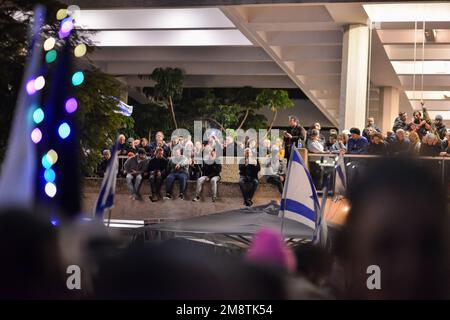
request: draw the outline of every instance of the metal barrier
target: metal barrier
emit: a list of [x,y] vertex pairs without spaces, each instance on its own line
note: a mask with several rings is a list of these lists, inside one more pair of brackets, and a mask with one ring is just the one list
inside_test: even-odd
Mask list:
[[[338,154],[322,153],[306,153],[305,160],[308,164],[311,174],[314,175],[314,168],[320,167],[322,171],[329,171],[332,175],[332,184],[334,188],[335,172],[334,168],[337,164]],[[429,162],[426,166],[433,166],[432,170],[439,170],[436,173],[440,178],[442,185],[447,188],[450,196],[450,157],[442,156],[438,156],[436,157],[414,157],[414,159]],[[344,154],[344,162],[347,170],[346,171],[347,181],[351,184],[353,170],[357,171],[362,160],[369,161],[372,159],[379,159],[386,158],[386,156],[362,154]],[[323,189],[319,182],[319,184],[315,186],[319,190]],[[313,176],[315,183],[321,179],[316,178],[315,180]],[[320,182],[323,183],[323,178]],[[328,168],[333,168],[329,170]]]

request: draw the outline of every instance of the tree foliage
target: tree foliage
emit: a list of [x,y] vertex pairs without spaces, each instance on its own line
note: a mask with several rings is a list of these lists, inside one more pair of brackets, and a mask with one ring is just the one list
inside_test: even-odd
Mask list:
[[293,107],[294,105],[293,101],[289,97],[287,90],[269,89],[264,89],[257,97],[256,102],[260,105],[264,106],[268,108],[273,112],[273,116],[268,128],[268,136],[276,119],[278,109],[285,109]]
[[[0,62],[0,95],[3,99],[0,99],[0,163],[6,149],[10,128],[23,75],[29,45],[27,36],[33,16],[33,9],[38,3],[46,7],[46,24],[43,28],[44,39],[50,36],[57,37],[59,23],[56,18],[56,13],[59,9],[68,7],[54,0],[13,0],[9,1],[0,1]],[[79,103],[76,114],[79,123],[82,155],[82,167],[84,174],[95,166],[100,157],[100,151],[112,142],[119,129],[124,127],[124,120],[129,122],[125,125],[129,127],[133,125],[133,120],[113,112],[117,103],[110,97],[120,97],[120,83],[112,76],[103,73],[99,69],[85,70],[85,83],[77,88],[76,95]],[[92,51],[93,47],[88,39],[89,32],[82,31],[75,29],[67,40],[73,45],[85,42],[89,47],[88,51]],[[13,18],[18,11],[22,14],[20,19]]]

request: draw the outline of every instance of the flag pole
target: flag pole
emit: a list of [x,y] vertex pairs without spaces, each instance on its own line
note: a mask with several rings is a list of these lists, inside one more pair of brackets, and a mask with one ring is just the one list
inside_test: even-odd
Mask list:
[[110,225],[111,217],[112,213],[112,209],[110,209],[112,208],[108,209],[108,217],[107,226],[109,229]]
[[284,222],[285,220],[285,205],[283,205],[283,201],[284,201],[286,197],[287,187],[288,186],[291,169],[293,154],[295,151],[296,153],[295,145],[294,145],[291,150],[291,153],[290,153],[288,166],[285,183],[284,184],[283,191],[280,204],[283,208],[282,213],[281,228],[280,232],[283,237]]

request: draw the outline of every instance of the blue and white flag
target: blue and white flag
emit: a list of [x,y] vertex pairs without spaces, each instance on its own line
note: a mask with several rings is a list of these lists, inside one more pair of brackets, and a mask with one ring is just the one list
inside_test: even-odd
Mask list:
[[36,150],[31,138],[32,128],[32,114],[34,110],[39,104],[40,92],[33,89],[34,83],[31,81],[38,76],[41,65],[41,54],[42,50],[41,37],[41,27],[44,20],[44,11],[43,7],[39,6],[35,10],[35,16],[31,39],[30,57],[27,62],[25,68],[24,76],[18,98],[11,128],[9,141],[4,160],[0,180],[0,205],[6,207],[12,206],[30,210],[34,207],[36,162]]
[[125,116],[131,116],[133,112],[133,106],[128,105],[122,101],[118,100],[117,109],[113,111],[116,113],[119,113]]
[[337,162],[335,169],[336,170],[335,177],[334,194],[343,196],[345,194],[347,186],[346,171],[343,154],[342,156],[341,153],[338,157]]
[[119,163],[118,162],[118,141],[116,141],[115,145],[104,176],[101,187],[94,209],[94,217],[102,218],[105,211],[114,207],[114,202],[116,183]]
[[315,230],[316,229],[320,207],[316,190],[309,172],[296,148],[292,148],[291,156],[281,201],[279,216],[297,221]]
[[322,192],[322,199],[321,206],[318,217],[313,239],[313,244],[326,248],[327,244],[328,232],[328,228],[325,217],[325,212],[327,200],[331,182],[330,175],[326,175],[324,178],[324,186]]

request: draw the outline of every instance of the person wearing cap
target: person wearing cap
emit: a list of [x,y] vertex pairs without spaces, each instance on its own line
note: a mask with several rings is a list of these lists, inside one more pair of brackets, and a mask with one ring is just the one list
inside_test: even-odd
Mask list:
[[433,129],[436,135],[437,134],[439,136],[440,140],[443,140],[445,138],[447,131],[447,129],[444,123],[443,122],[443,117],[440,115],[436,115],[435,119],[433,123]]
[[289,161],[291,151],[293,147],[300,147],[300,144],[303,144],[306,136],[306,132],[304,128],[300,126],[297,117],[293,116],[289,116],[289,128],[283,132],[284,137],[285,153],[285,158]]
[[124,169],[126,173],[126,180],[128,188],[131,194],[131,198],[134,200],[141,200],[142,198],[139,192],[142,182],[144,174],[147,170],[148,165],[148,161],[145,150],[141,147],[138,151],[137,155],[130,158],[126,161],[124,165]]
[[350,131],[351,137],[348,142],[347,149],[347,153],[352,154],[363,154],[367,153],[368,145],[368,141],[365,137],[361,136],[361,134],[360,129],[356,128],[351,128]]

